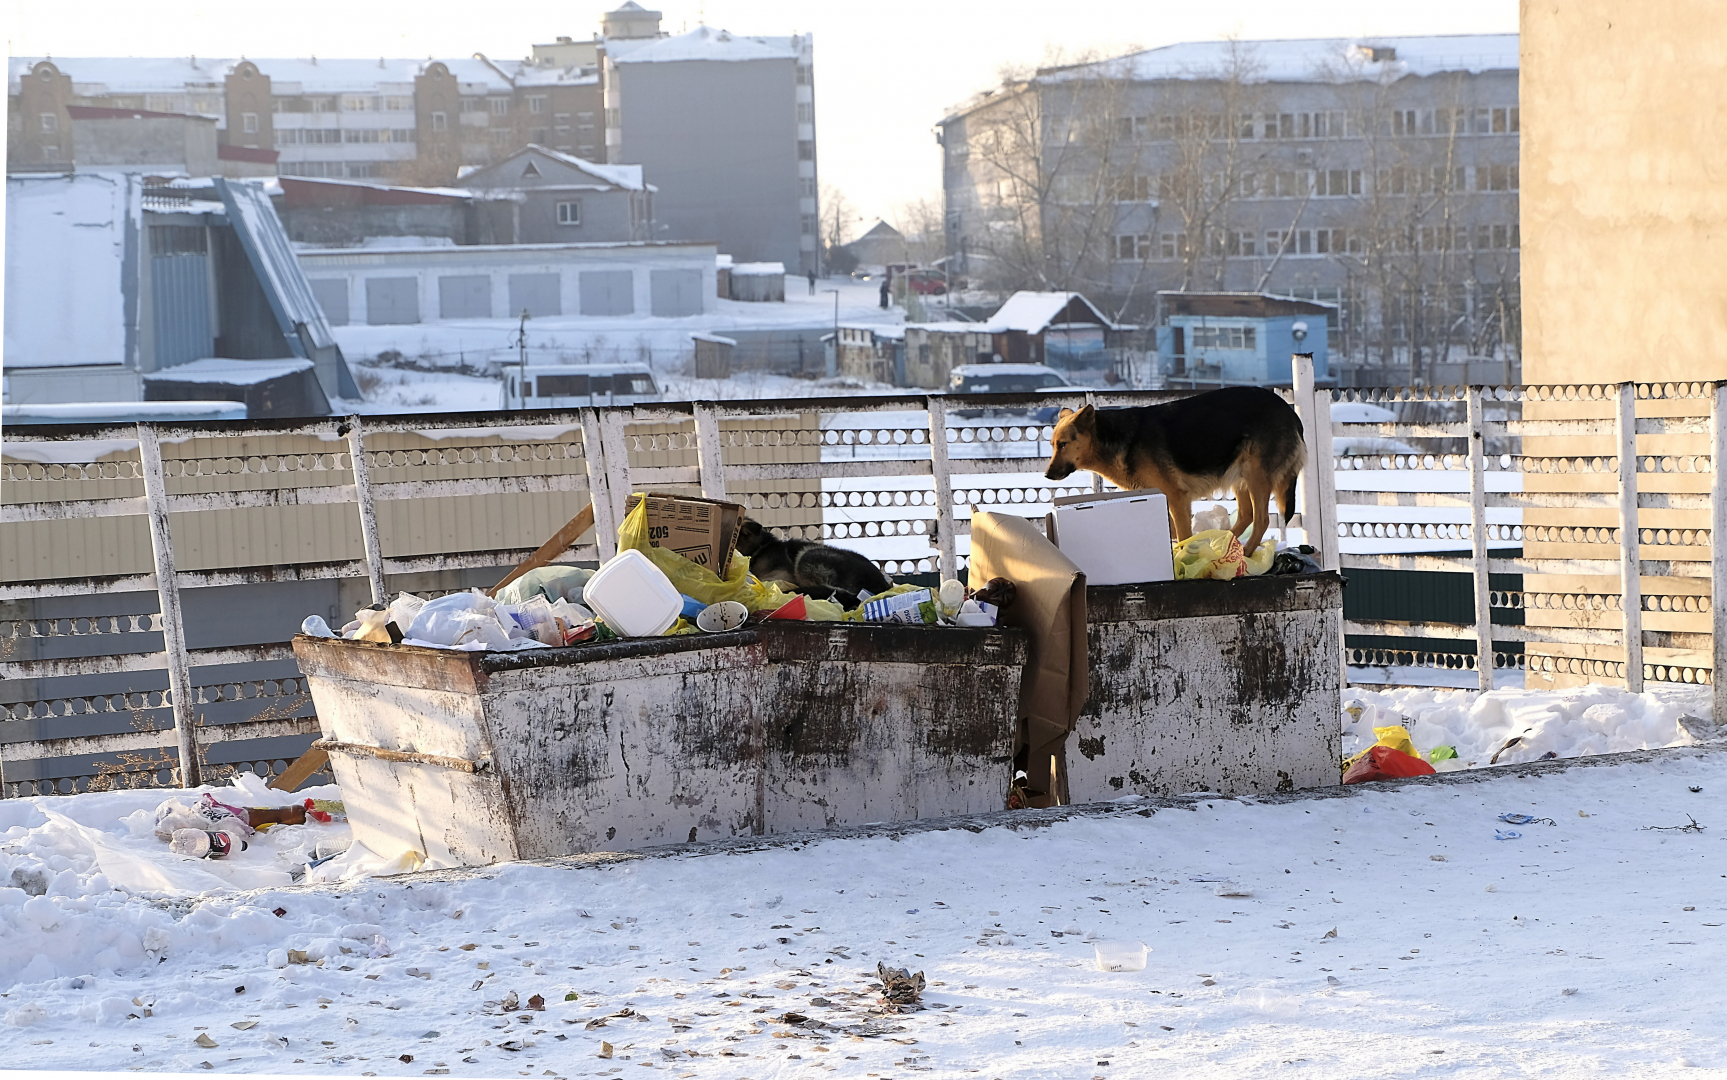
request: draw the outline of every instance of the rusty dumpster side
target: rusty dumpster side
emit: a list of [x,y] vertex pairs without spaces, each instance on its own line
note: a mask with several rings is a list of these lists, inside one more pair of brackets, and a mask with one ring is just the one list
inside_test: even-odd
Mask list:
[[999,809],[1010,771],[1019,683],[1027,650],[1023,632],[784,622],[729,633],[504,653],[469,653],[302,637],[294,642],[358,839],[384,854],[412,848],[442,862],[474,864]]
[[1234,796],[1339,784],[1341,669],[1341,577],[1330,574],[1151,583],[1135,586],[1092,587],[1086,591],[1092,693],[1067,744],[1068,793],[1074,803],[1108,800],[1130,794],[1171,795],[1204,789]]

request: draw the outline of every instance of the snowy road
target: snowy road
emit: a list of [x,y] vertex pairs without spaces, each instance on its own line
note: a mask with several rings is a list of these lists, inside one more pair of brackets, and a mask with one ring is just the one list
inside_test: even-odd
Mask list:
[[[156,903],[105,890],[64,859],[43,898],[0,887],[0,1008],[10,1068],[133,1069],[397,1076],[622,1076],[648,1069],[678,1077],[1121,1077],[1666,1075],[1681,1064],[1727,1073],[1727,990],[1727,754],[1684,748],[1607,766],[1511,766],[1377,790],[1267,802],[1198,797],[1180,806],[1137,804],[1043,824],[1030,815],[979,827],[831,838],[554,866],[525,865]],[[6,805],[0,860],[49,805],[79,819],[122,813],[162,793],[118,793]],[[882,1017],[865,987],[878,959],[927,973],[926,1012]],[[1153,951],[1143,972],[1106,974],[1095,967],[1091,936],[1145,941]],[[127,957],[119,972],[63,962],[101,945]],[[524,1004],[541,995],[545,1011],[501,1011],[511,992]],[[1505,811],[1552,819],[1553,824],[1504,825]],[[272,965],[293,949],[325,963]],[[380,933],[391,955],[369,956]]]

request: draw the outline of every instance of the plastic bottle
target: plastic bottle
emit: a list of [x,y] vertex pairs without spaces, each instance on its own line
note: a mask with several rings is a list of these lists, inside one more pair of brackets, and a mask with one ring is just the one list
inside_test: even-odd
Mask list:
[[325,619],[321,616],[314,614],[306,618],[302,624],[301,633],[311,636],[329,638],[333,638],[337,636],[330,628]]
[[238,835],[221,830],[209,831],[194,829],[179,829],[174,832],[169,844],[172,853],[198,858],[226,858],[236,850],[243,851],[247,849],[247,843]]
[[964,585],[956,579],[948,579],[941,582],[939,593],[940,603],[944,614],[950,616],[957,614],[966,598],[966,593]]

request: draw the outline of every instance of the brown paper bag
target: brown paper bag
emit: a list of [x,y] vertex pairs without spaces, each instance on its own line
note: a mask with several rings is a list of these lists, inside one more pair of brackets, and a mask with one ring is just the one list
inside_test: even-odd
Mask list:
[[1016,583],[1017,600],[1001,612],[1001,622],[1026,628],[1030,638],[1029,656],[1018,705],[1029,786],[1048,791],[1040,805],[1059,805],[1066,802],[1065,741],[1089,695],[1085,575],[1029,521],[1020,517],[974,510],[971,520],[971,552],[967,579],[973,589],[982,588],[991,578],[1002,577]]

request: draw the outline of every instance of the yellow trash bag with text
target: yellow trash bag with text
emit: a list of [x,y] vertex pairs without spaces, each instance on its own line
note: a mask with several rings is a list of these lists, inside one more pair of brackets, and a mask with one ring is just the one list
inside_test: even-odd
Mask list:
[[1192,580],[1206,578],[1229,580],[1243,576],[1257,576],[1267,572],[1275,557],[1276,550],[1274,542],[1264,541],[1251,558],[1243,552],[1240,540],[1227,528],[1199,532],[1173,545],[1175,580]]
[[[667,576],[679,593],[705,604],[733,600],[743,603],[750,612],[776,610],[797,595],[780,587],[777,582],[763,582],[749,575],[749,558],[735,551],[725,578],[667,549],[655,547],[648,542],[646,519],[646,498],[638,501],[620,526],[618,532],[618,550],[634,549],[641,552]],[[686,633],[676,625],[667,634]]]

